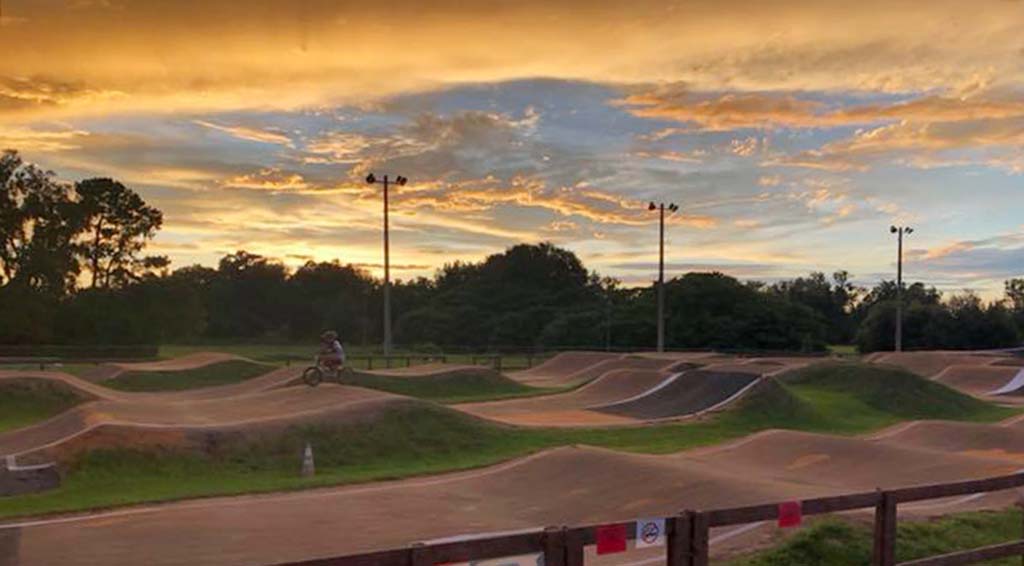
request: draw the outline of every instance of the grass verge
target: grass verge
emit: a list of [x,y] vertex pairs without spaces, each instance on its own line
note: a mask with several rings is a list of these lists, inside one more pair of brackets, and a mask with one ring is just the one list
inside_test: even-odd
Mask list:
[[[230,446],[216,455],[142,452],[130,450],[95,450],[73,465],[59,491],[0,499],[0,517],[76,510],[149,501],[291,489],[398,478],[484,466],[554,446],[585,444],[635,452],[666,453],[721,442],[771,428],[842,434],[866,433],[907,419],[943,416],[948,419],[989,422],[1012,416],[1016,411],[990,405],[902,371],[861,364],[832,363],[791,373],[779,381],[770,381],[730,410],[704,420],[639,427],[591,429],[528,429],[499,426],[438,405],[410,401],[380,414],[372,422],[293,427],[283,434],[242,445]],[[306,480],[297,476],[304,443],[311,442],[316,454],[317,476]]]
[[0,381],[0,432],[28,426],[54,416],[87,400],[86,396],[59,382],[43,379],[27,379],[13,379]]
[[[896,548],[897,562],[911,560],[1016,540],[1021,536],[1021,511],[1014,509],[1010,510],[961,513],[930,521],[906,522],[899,524]],[[835,519],[826,519],[802,530],[775,547],[729,561],[729,566],[870,566],[872,551],[872,534],[870,525]],[[1020,558],[983,562],[989,565],[1020,565]]]
[[120,374],[116,378],[105,381],[103,385],[117,390],[139,392],[178,391],[237,383],[265,374],[273,369],[273,366],[242,360],[231,360],[193,369],[169,371],[131,371]]

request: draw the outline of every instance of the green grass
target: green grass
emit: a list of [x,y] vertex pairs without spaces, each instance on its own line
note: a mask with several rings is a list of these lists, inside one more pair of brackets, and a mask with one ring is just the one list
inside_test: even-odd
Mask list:
[[193,369],[168,371],[131,371],[120,374],[116,378],[105,381],[103,385],[117,390],[139,392],[177,391],[237,383],[265,374],[274,368],[269,365],[242,360],[230,360]]
[[[896,547],[897,561],[901,562],[1016,540],[1021,537],[1021,511],[1009,510],[965,513],[953,515],[930,521],[904,522],[899,525]],[[802,530],[775,547],[730,561],[730,566],[866,566],[871,565],[872,535],[870,526],[836,519],[825,519]],[[1020,558],[983,562],[990,565],[1020,565]]]
[[[299,426],[275,436],[221,447],[215,454],[165,452],[151,453],[124,449],[93,451],[72,466],[61,489],[43,494],[0,498],[0,517],[75,510],[131,503],[211,495],[282,490],[398,478],[483,466],[555,446],[584,444],[634,452],[667,453],[721,442],[771,428],[842,434],[866,433],[905,419],[943,417],[950,419],[989,422],[1012,416],[1016,411],[987,404],[900,370],[853,363],[832,363],[791,373],[776,381],[770,381],[729,411],[698,421],[636,427],[589,429],[526,429],[496,425],[438,405],[410,400],[377,416],[372,422]],[[318,475],[308,480],[298,477],[301,450],[307,440],[315,447]]]
[[433,375],[417,376],[387,376],[358,372],[345,379],[345,383],[423,399],[445,404],[472,402],[533,396],[564,392],[565,388],[537,388],[524,385],[487,368],[460,370]]
[[49,380],[25,378],[0,381],[0,432],[30,425],[54,416],[85,401],[87,397],[60,383]]
[[859,354],[859,352],[856,345],[848,344],[838,344],[834,345],[828,345],[827,348],[830,353],[842,356],[855,356]]

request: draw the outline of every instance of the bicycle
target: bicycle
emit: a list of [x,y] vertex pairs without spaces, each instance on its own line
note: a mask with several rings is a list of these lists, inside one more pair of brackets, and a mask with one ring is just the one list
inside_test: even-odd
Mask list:
[[305,384],[310,387],[315,387],[325,381],[332,381],[341,384],[345,378],[349,377],[353,374],[353,370],[346,366],[340,365],[331,367],[322,363],[318,357],[314,359],[314,365],[305,369],[302,375],[302,379]]

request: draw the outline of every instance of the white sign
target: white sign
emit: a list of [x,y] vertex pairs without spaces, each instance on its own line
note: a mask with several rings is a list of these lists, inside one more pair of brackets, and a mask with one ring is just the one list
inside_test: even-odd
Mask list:
[[665,518],[637,519],[636,526],[635,548],[639,549],[651,547],[664,546],[665,542]]

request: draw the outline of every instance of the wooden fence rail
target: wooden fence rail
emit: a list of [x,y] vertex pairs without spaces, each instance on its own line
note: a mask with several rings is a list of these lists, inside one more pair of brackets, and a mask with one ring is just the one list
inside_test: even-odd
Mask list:
[[[574,527],[551,527],[510,534],[470,537],[427,545],[418,543],[406,548],[331,558],[316,559],[278,566],[431,566],[543,553],[544,566],[584,566],[584,548],[596,543],[599,525]],[[947,566],[973,564],[999,558],[1021,556],[1024,564],[1024,540],[1017,541],[899,563],[895,559],[898,504],[1012,489],[1024,486],[1024,473],[983,479],[809,499],[798,502],[802,516],[875,508],[873,561],[873,566]],[[667,566],[707,566],[709,562],[709,533],[711,528],[776,520],[780,517],[781,503],[699,511],[687,510],[665,519],[665,549]],[[626,537],[632,541],[636,536],[635,529],[626,529]]]

